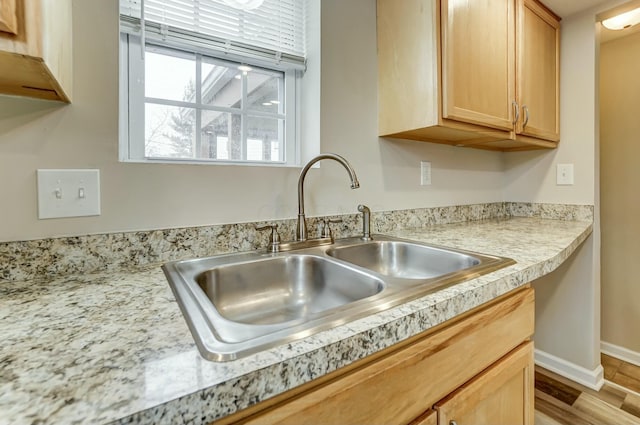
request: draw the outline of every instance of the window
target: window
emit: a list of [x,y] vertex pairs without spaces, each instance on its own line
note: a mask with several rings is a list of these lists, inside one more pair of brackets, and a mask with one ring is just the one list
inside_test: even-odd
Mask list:
[[171,162],[178,161],[224,163],[249,163],[291,165],[298,163],[299,149],[296,139],[299,110],[299,81],[305,68],[304,21],[304,0],[120,0],[121,26],[121,51],[120,60],[121,132],[120,156],[122,161]]

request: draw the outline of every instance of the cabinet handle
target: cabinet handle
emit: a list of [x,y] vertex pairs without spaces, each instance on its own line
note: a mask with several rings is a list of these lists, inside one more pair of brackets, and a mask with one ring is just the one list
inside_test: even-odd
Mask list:
[[524,116],[523,129],[525,128],[529,120],[529,114],[528,107],[525,105],[523,105]]
[[512,123],[514,125],[518,122],[520,114],[518,102],[513,100],[512,105],[515,111],[514,114],[514,119]]

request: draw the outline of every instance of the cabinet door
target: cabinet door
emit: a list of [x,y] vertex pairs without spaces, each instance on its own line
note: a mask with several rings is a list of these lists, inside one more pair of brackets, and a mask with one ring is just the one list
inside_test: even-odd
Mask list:
[[558,18],[535,0],[518,0],[518,73],[517,77],[518,85],[518,91],[517,96],[520,104],[521,112],[517,133],[552,141],[559,141],[559,43],[560,31]]
[[513,0],[441,0],[442,72],[442,114],[443,118],[507,130],[513,130],[513,103],[515,99],[515,20]]
[[11,34],[17,34],[17,19],[16,0],[5,0],[0,2],[0,32],[5,32]]
[[438,424],[443,425],[455,424],[460,425],[534,425],[534,379],[533,342],[526,342],[446,398],[436,404],[435,408],[438,412]]

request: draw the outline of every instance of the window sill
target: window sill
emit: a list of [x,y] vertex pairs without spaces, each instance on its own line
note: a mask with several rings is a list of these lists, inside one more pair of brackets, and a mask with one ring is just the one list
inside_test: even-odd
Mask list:
[[288,168],[301,168],[301,164],[289,164],[282,162],[275,163],[271,162],[247,161],[215,161],[191,159],[157,159],[121,159],[119,162],[137,164],[159,164],[182,165],[226,166],[238,166]]

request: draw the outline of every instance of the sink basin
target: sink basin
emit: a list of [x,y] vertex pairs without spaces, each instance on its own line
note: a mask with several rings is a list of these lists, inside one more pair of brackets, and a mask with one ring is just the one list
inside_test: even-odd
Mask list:
[[167,263],[162,268],[203,358],[216,361],[232,360],[301,338],[410,301],[433,292],[515,263],[511,259],[452,249],[381,235],[374,235],[373,241],[363,241],[358,238],[339,239],[333,244],[277,253],[257,251],[222,255]]
[[332,248],[327,250],[327,254],[333,257],[379,273],[386,276],[411,279],[427,279],[470,268],[479,264],[481,261],[477,256],[436,247],[401,241],[375,241],[355,245]]
[[382,291],[384,285],[381,280],[365,274],[353,271],[340,264],[313,255],[292,255],[264,259],[245,263],[219,266],[201,273],[194,279],[223,318],[236,322],[255,325],[275,324],[312,317],[315,314],[336,308],[376,294]]

